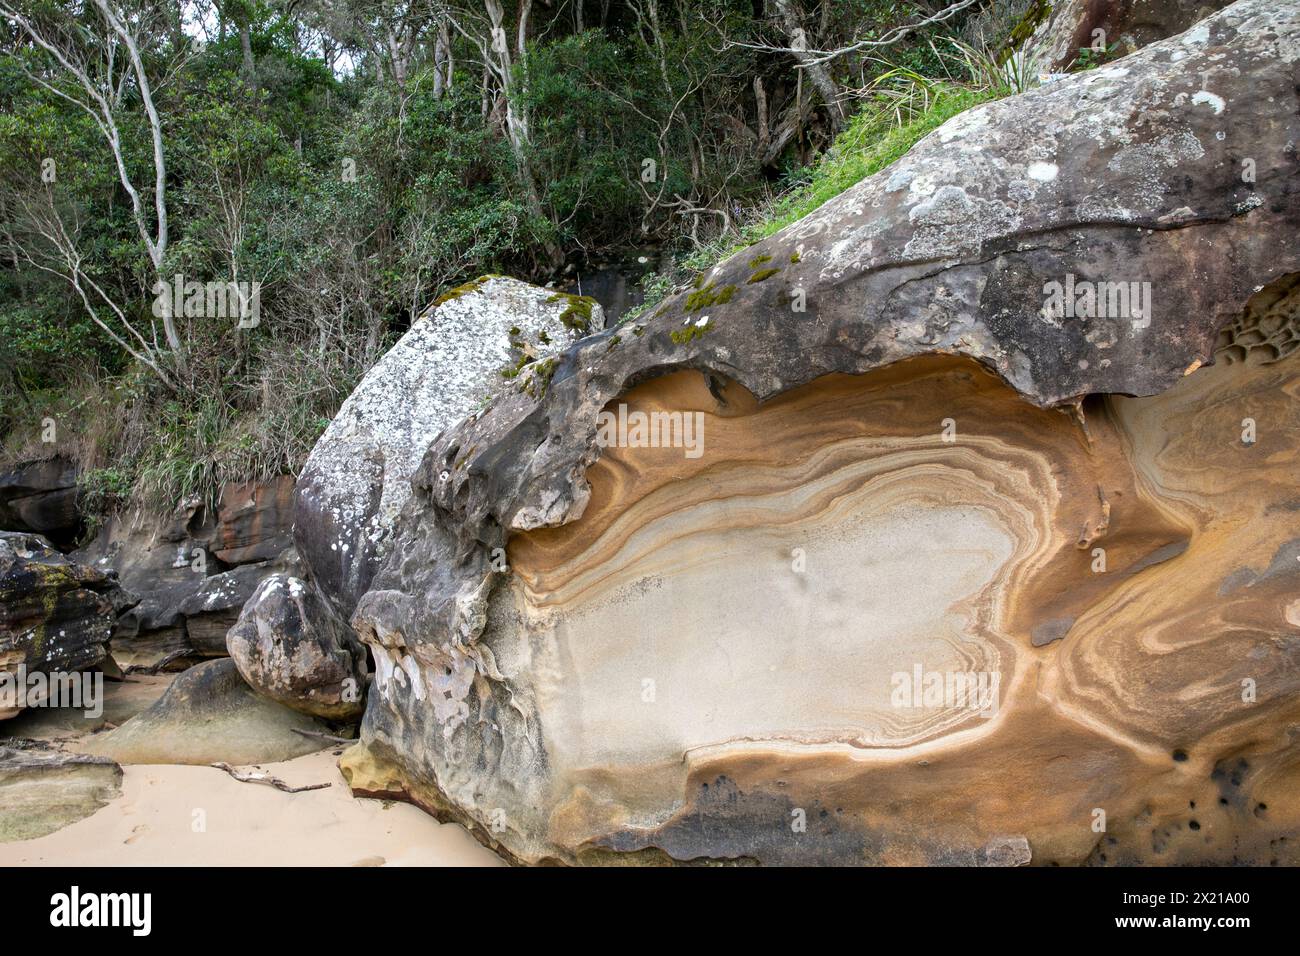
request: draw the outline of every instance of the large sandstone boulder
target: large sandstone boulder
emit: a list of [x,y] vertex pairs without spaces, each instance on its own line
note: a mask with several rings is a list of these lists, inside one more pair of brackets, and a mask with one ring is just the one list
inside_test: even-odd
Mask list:
[[536,359],[535,365],[589,331],[603,328],[603,315],[595,301],[501,277],[485,277],[446,295],[416,320],[394,347],[369,371],[330,424],[302,469],[296,488],[295,539],[311,575],[342,616],[349,616],[390,547],[392,522],[410,496],[410,479],[430,443],[444,430],[480,407],[506,376],[518,376],[525,360]]
[[323,749],[319,735],[328,732],[328,725],[257,695],[241,678],[232,660],[223,659],[204,662],[181,673],[153,705],[117,728],[77,741],[73,746],[85,753],[106,757],[123,764],[182,764],[203,765],[220,762],[236,765],[281,761]]
[[957,116],[894,165],[716,268],[642,321],[582,340],[549,370],[442,434],[425,454],[389,553],[352,618],[376,663],[361,739],[343,766],[357,792],[397,793],[466,824],[510,859],[923,863],[1299,862],[1300,776],[1292,735],[1300,715],[1300,518],[1293,484],[1300,430],[1299,192],[1296,188],[1300,6],[1243,0],[1192,28],[1111,64]]
[[348,719],[361,715],[367,678],[366,651],[349,626],[340,620],[308,581],[281,574],[265,578],[226,637],[229,653],[246,682],[267,697],[301,712],[329,719]]
[[346,622],[379,563],[389,553],[394,520],[410,497],[410,479],[428,445],[445,429],[484,404],[486,398],[506,381],[539,382],[554,365],[553,353],[603,324],[602,311],[594,300],[499,277],[484,277],[441,297],[364,377],[312,451],[295,488],[295,538],[309,573],[302,578],[278,578],[251,597],[227,643],[246,680],[266,696],[308,713],[337,718],[358,715],[364,703],[355,694],[366,673],[366,652]]
[[90,668],[103,662],[115,616],[115,599],[120,599],[121,590],[114,577],[65,557],[38,534],[0,531],[0,669],[4,674],[0,697],[0,719],[16,715],[24,700],[35,705],[27,693],[31,686],[21,674],[64,672],[69,673]]
[[500,277],[484,277],[441,297],[364,377],[312,451],[295,488],[295,539],[309,574],[275,579],[251,597],[227,642],[247,682],[268,697],[308,713],[337,718],[358,715],[364,702],[355,696],[366,675],[366,652],[346,622],[379,562],[388,554],[393,521],[410,497],[410,479],[428,445],[445,429],[484,404],[485,399],[506,381],[531,381],[541,368],[553,368],[553,353],[603,324],[601,309],[593,300]]

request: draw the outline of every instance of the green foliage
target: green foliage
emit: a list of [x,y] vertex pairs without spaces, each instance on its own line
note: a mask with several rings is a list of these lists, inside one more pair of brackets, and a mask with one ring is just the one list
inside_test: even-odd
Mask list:
[[926,109],[899,122],[897,115],[890,107],[867,108],[855,116],[827,154],[810,172],[807,183],[778,200],[762,223],[751,228],[747,237],[754,241],[767,237],[814,210],[863,179],[889,166],[903,156],[914,144],[957,114],[996,97],[1000,91],[975,90],[937,82],[930,87],[931,97]]
[[1117,41],[1102,49],[1098,49],[1091,47],[1083,47],[1079,48],[1075,57],[1070,66],[1071,72],[1081,72],[1097,68],[1110,60],[1120,48],[1121,42]]
[[[412,47],[399,85],[383,23],[364,5],[287,5],[235,0],[223,4],[215,38],[193,56],[174,10],[142,19],[142,50],[162,122],[171,244],[160,271],[150,260],[109,147],[92,118],[59,93],[81,93],[37,48],[0,39],[0,221],[12,245],[35,254],[0,258],[0,457],[52,454],[38,430],[47,416],[60,422],[59,450],[83,460],[92,512],[134,503],[165,512],[185,497],[214,498],[222,482],[295,471],[359,377],[429,304],[473,289],[485,274],[510,274],[546,282],[563,269],[659,243],[696,252],[644,282],[652,304],[700,271],[689,310],[728,302],[738,288],[705,283],[702,270],[726,254],[771,234],[895,159],[949,116],[997,94],[961,71],[941,29],[922,30],[878,55],[848,56],[829,67],[844,91],[881,76],[833,144],[827,106],[817,105],[775,155],[765,157],[758,131],[760,88],[767,113],[766,138],[813,93],[789,56],[759,49],[788,42],[771,6],[740,0],[666,0],[655,8],[613,4],[598,28],[576,32],[571,5],[535,6],[523,49],[510,30],[513,73],[484,81],[479,44],[451,29],[455,72],[444,75],[429,31]],[[261,323],[252,329],[215,317],[180,322],[183,357],[167,352],[151,306],[157,273],[202,281],[260,281]],[[848,0],[817,7],[815,43],[839,47],[925,15],[923,5],[885,0]],[[64,223],[85,275],[121,313],[96,300],[97,316],[129,344],[128,324],[165,357],[169,383],[137,362],[90,315],[39,231],[49,221]],[[154,146],[138,89],[127,79],[116,95],[123,164],[152,222]],[[90,5],[37,4],[46,15],[74,28],[74,43],[93,44],[95,15]],[[544,394],[557,364],[525,358],[505,372],[530,394]],[[565,325],[589,330],[594,300],[566,296]],[[779,259],[755,257],[748,281],[763,281],[799,255],[783,250]],[[482,6],[470,5],[456,21],[465,32],[480,28]],[[326,63],[324,38],[356,68],[350,73]],[[506,120],[507,110],[527,127],[521,142]],[[693,324],[676,337],[690,340],[708,330]],[[49,78],[54,91],[30,81],[29,72]],[[1009,6],[995,23],[1016,22]],[[58,179],[41,177],[52,159]]]
[[[922,106],[913,106],[900,115],[895,101],[878,102],[855,115],[827,153],[812,167],[802,171],[796,185],[772,202],[741,230],[739,238],[725,237],[700,249],[684,259],[682,266],[695,274],[697,283],[715,264],[794,223],[863,179],[895,163],[919,140],[962,111],[1007,94],[1006,87],[979,89],[947,82],[924,83],[927,93]],[[680,274],[653,274],[643,285],[645,300],[641,307],[624,317],[626,322],[646,313],[680,286]],[[776,273],[778,268],[754,272],[747,281],[756,283]],[[698,292],[687,298],[687,311],[692,310]],[[770,257],[758,256],[750,262],[760,265]],[[798,262],[798,252],[790,253],[790,262]]]
[[[519,70],[521,85],[518,107],[531,117],[532,146],[529,155],[539,181],[545,183],[543,203],[566,242],[579,238],[585,243],[604,244],[618,241],[626,235],[627,223],[639,220],[644,204],[636,175],[642,158],[657,155],[656,130],[644,115],[658,110],[650,95],[656,88],[644,81],[650,65],[629,48],[593,30],[533,48]],[[689,190],[689,176],[678,162],[670,162],[666,172],[672,189]]]
[[90,526],[87,530],[87,537],[92,536],[98,529],[100,523],[99,518],[116,510],[128,499],[132,489],[133,477],[127,470],[114,467],[90,469],[81,473],[78,480],[81,494],[80,507],[84,513],[90,516]]

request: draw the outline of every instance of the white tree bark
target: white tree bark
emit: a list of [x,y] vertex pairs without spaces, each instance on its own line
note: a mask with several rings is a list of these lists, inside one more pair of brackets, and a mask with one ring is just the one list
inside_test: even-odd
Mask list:
[[807,76],[817,90],[827,108],[832,128],[837,130],[843,123],[844,115],[837,87],[826,66],[808,52],[809,45],[802,24],[802,13],[794,0],[774,0],[785,31],[790,38],[790,49],[801,69]]
[[[169,239],[165,159],[162,124],[136,37],[106,0],[92,0],[103,22],[103,34],[92,34],[93,44],[102,48],[103,59],[95,63],[81,54],[79,45],[52,29],[44,29],[4,0],[0,0],[0,14],[25,34],[35,46],[47,53],[84,92],[85,98],[74,96],[39,75],[28,73],[30,80],[85,111],[95,123],[112,155],[120,181],[131,202],[133,218],[153,268],[154,280],[162,280]],[[117,115],[127,74],[125,70],[113,81],[115,55],[119,46],[126,51],[131,77],[135,83],[150,129],[154,178],[153,223],[149,221],[140,192],[127,169]],[[183,344],[171,313],[163,316],[164,334],[175,367],[183,373],[186,367]],[[91,309],[91,318],[100,323],[97,314]],[[121,316],[122,310],[114,304],[113,311]]]

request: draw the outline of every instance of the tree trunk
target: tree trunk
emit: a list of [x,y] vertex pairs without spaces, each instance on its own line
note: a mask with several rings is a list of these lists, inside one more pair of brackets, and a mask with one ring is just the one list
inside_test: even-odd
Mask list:
[[452,57],[452,51],[447,23],[443,21],[439,26],[434,46],[434,92],[435,98],[442,98],[451,88],[454,65]]
[[785,30],[790,39],[791,47],[802,71],[807,74],[826,106],[832,131],[837,131],[843,124],[844,116],[835,83],[825,65],[814,62],[814,58],[807,52],[808,42],[801,24],[801,12],[796,4],[796,0],[774,0]]
[[770,140],[769,115],[767,97],[761,77],[756,76],[753,81],[753,87],[756,101],[757,125],[757,150],[760,156],[765,154]]
[[251,44],[250,27],[247,21],[239,23],[239,34],[242,57],[242,65],[245,81],[249,88],[255,92],[258,88],[258,83]]
[[[540,218],[547,218],[539,196],[530,155],[531,143],[527,111],[517,100],[511,51],[504,28],[504,10],[500,0],[484,0],[492,26],[492,49],[496,56],[493,68],[501,88],[504,103],[506,131],[530,213]],[[516,49],[521,60],[525,57],[528,20],[531,9],[531,0],[524,0],[520,5],[516,34]],[[563,252],[553,240],[547,240],[544,245],[550,269],[558,268],[563,263]],[[523,81],[527,90],[526,68]]]

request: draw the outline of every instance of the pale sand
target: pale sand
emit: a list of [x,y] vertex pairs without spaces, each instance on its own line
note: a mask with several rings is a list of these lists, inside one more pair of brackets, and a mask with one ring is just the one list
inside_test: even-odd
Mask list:
[[[294,786],[330,782],[328,789],[289,794],[264,785],[238,782],[222,771],[205,767],[170,765],[124,766],[123,796],[87,818],[39,839],[0,844],[0,866],[26,865],[129,866],[170,865],[230,866],[235,865],[388,865],[479,866],[503,865],[500,859],[477,843],[461,826],[443,825],[412,805],[352,797],[337,768],[335,750],[331,749],[284,762],[263,765],[259,768]],[[196,809],[206,816],[205,832],[195,832]]]

